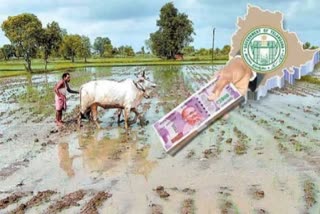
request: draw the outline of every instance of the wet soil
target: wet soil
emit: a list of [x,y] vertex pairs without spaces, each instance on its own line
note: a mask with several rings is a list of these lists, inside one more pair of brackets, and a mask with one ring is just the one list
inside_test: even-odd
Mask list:
[[103,202],[112,196],[112,195],[107,192],[100,191],[88,202],[87,202],[81,210],[81,214],[99,214],[98,209],[102,204]]
[[72,206],[79,206],[79,204],[77,202],[81,200],[85,196],[86,192],[82,190],[78,190],[78,191],[70,193],[64,196],[59,200],[51,205],[49,207],[46,212],[47,213],[57,213]]
[[100,129],[85,119],[80,129],[76,122],[79,103],[78,95],[68,95],[68,108],[63,116],[65,125],[58,128],[54,122],[53,85],[61,78],[59,73],[0,79],[0,213],[181,213],[319,213],[320,137],[320,86],[299,81],[282,89],[274,89],[265,97],[258,101],[251,100],[231,112],[228,119],[220,119],[211,125],[174,156],[166,154],[151,125],[208,81],[220,67],[200,66],[186,66],[132,67],[78,69],[72,73],[71,88],[76,89],[89,80],[102,79],[120,80],[134,77],[135,73],[145,70],[159,86],[152,94],[152,99],[144,99],[138,110],[144,113],[145,120],[149,122],[142,126],[138,123],[132,124],[129,131],[125,131],[123,122],[118,127],[116,110],[99,109]]

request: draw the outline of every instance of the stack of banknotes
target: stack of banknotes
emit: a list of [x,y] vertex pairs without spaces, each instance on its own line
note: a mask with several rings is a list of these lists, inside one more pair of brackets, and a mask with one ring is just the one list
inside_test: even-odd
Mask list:
[[173,153],[173,154],[180,150],[183,146],[215,120],[223,115],[244,101],[244,98],[232,83],[228,84],[223,90],[218,98],[214,101],[209,101],[208,98],[212,93],[218,78],[215,78],[208,83],[171,111],[153,125],[156,132],[159,137],[166,152]]

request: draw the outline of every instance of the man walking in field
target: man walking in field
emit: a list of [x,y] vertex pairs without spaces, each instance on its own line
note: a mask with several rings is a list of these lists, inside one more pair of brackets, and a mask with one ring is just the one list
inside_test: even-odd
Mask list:
[[67,107],[66,93],[67,91],[70,93],[79,94],[79,92],[77,91],[71,90],[68,84],[69,83],[71,78],[69,73],[65,73],[62,75],[62,79],[56,84],[54,89],[55,95],[55,103],[56,113],[56,117],[55,121],[59,126],[63,124],[62,117],[62,111],[66,111]]

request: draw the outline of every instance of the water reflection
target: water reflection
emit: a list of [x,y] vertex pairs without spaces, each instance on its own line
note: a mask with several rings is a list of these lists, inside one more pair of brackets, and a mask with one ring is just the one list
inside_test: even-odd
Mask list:
[[78,135],[78,143],[82,152],[83,163],[85,168],[91,171],[102,172],[116,172],[130,169],[136,174],[142,175],[146,178],[156,164],[156,161],[152,161],[148,160],[149,146],[143,144],[144,139],[135,131],[132,131],[128,136],[122,128],[117,128],[110,130],[103,130],[97,131],[94,133]]
[[153,75],[154,78],[158,86],[159,86],[158,89],[160,92],[160,93],[164,94],[173,89],[174,89],[174,83],[178,82],[181,78],[181,74],[182,66],[156,66],[152,69],[154,70]]
[[60,168],[70,177],[74,176],[75,174],[74,170],[72,164],[73,166],[73,160],[75,157],[76,156],[70,157],[69,148],[69,147],[68,143],[60,143],[58,146],[58,150],[59,164]]

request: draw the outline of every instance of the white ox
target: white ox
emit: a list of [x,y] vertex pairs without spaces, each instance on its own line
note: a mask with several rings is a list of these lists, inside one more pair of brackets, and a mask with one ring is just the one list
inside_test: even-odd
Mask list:
[[[140,114],[137,110],[138,105],[142,102],[143,97],[150,98],[151,89],[156,87],[156,84],[148,80],[145,76],[144,70],[142,74],[138,76],[137,80],[128,79],[120,82],[108,80],[102,80],[92,81],[85,84],[81,86],[80,91],[80,113],[78,122],[80,126],[82,116],[86,114],[91,111],[92,117],[97,126],[100,127],[97,120],[97,107],[99,106],[103,108],[113,108],[124,109],[124,114],[125,128],[128,129],[128,119],[131,110],[136,114],[135,121],[139,116],[140,118]],[[120,120],[121,110],[118,113],[118,123]]]

